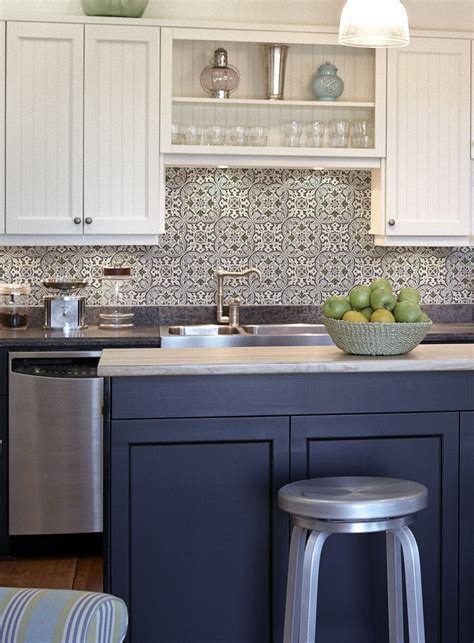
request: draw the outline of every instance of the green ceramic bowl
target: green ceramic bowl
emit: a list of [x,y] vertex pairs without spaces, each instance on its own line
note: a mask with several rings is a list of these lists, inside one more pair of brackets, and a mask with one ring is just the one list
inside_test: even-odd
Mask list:
[[108,16],[141,18],[148,4],[148,0],[81,0],[84,13],[91,16]]

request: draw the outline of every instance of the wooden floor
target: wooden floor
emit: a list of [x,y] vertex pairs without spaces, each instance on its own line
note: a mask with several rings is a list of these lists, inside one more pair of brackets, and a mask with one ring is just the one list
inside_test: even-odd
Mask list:
[[101,592],[103,588],[103,563],[102,556],[89,554],[66,555],[32,557],[20,557],[4,559],[0,559],[0,586],[13,587],[56,588],[95,591]]

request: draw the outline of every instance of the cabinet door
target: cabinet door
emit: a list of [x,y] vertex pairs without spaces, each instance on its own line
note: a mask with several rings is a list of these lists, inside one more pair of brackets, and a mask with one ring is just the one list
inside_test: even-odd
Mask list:
[[0,399],[0,556],[8,555],[9,551],[8,524],[8,501],[7,450],[7,434],[8,436],[7,425],[8,420],[7,413],[7,397],[1,394]]
[[474,412],[466,412],[461,414],[460,452],[460,554],[459,560],[460,578],[460,591],[459,604],[460,608],[459,641],[463,643],[474,641],[474,613],[472,604],[474,593],[474,517],[473,508],[474,486]]
[[159,143],[159,28],[152,27],[106,26],[87,25],[85,33],[85,95],[84,232],[94,234],[154,234],[160,231],[159,194],[160,190]]
[[4,173],[5,151],[5,22],[0,21],[0,152],[0,233],[5,233],[5,178]]
[[288,479],[288,418],[239,418],[160,420],[118,420],[111,423],[111,591],[125,599],[130,609],[129,640],[134,643],[206,643],[221,641],[228,643],[270,643],[281,640],[284,609],[285,571],[288,548],[288,518],[276,508],[276,492]]
[[[457,640],[458,460],[458,435],[459,413],[405,413],[401,414],[386,414],[306,417],[292,418],[292,480],[329,476],[380,476],[415,480],[427,486],[429,493],[429,507],[420,513],[412,527],[419,545],[422,567],[426,640],[432,643],[452,643]],[[379,643],[388,639],[385,546],[383,534],[365,535],[332,535],[324,546],[320,578],[317,632],[317,643],[333,643],[338,640],[354,643]]]
[[7,137],[6,160],[6,232],[10,234],[82,234],[82,228],[83,66],[83,25],[9,22],[7,28],[7,102],[6,125]]
[[421,38],[414,37],[409,47],[388,51],[387,100],[387,142],[386,211],[385,234],[389,236],[406,235],[443,236],[470,235],[470,43],[469,39]]

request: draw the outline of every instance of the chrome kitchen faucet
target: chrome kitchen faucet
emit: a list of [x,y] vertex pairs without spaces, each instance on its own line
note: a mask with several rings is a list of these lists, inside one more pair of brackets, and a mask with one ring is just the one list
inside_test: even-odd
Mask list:
[[243,277],[253,273],[256,274],[261,280],[262,276],[260,269],[253,267],[251,267],[242,271],[226,271],[220,268],[216,271],[217,283],[216,305],[217,323],[227,323],[233,326],[238,326],[240,321],[240,300],[237,298],[233,298],[229,303],[229,315],[223,315],[224,299],[224,294],[223,290],[225,277]]

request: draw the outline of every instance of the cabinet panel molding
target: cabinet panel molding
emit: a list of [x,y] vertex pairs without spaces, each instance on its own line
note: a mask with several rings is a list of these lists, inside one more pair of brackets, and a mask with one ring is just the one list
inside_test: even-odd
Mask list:
[[87,25],[85,33],[85,110],[84,217],[92,219],[89,230],[85,226],[85,232],[95,234],[153,234],[162,231],[159,206],[160,184],[159,133],[159,87],[160,34],[158,28]]
[[159,641],[174,643],[189,641],[225,641],[229,643],[270,643],[281,640],[284,610],[285,578],[283,562],[287,556],[289,535],[287,516],[276,507],[276,492],[288,479],[289,418],[249,417],[245,418],[223,418],[113,421],[111,431],[112,450],[111,469],[111,592],[125,599],[130,609],[129,642]]
[[[6,200],[6,232],[10,234],[65,234],[74,235],[82,233],[83,76],[83,25],[9,22],[7,26],[7,42],[6,177],[7,181]],[[79,224],[73,222],[78,218]]]
[[[457,525],[458,521],[459,413],[413,413],[304,416],[292,419],[292,442],[291,479],[333,476],[380,476],[414,480],[426,485],[429,491],[429,506],[419,514],[412,528],[419,542],[422,567],[426,640],[435,643],[456,641],[458,625],[458,575],[457,571],[458,551]],[[329,540],[322,560],[320,581],[322,590],[326,589],[318,606],[318,623],[320,640],[350,640],[354,643],[378,643],[387,636],[387,606],[384,581],[385,555],[384,539],[382,534],[368,536],[341,536],[339,542]],[[347,617],[341,621],[334,620],[334,604]]]

